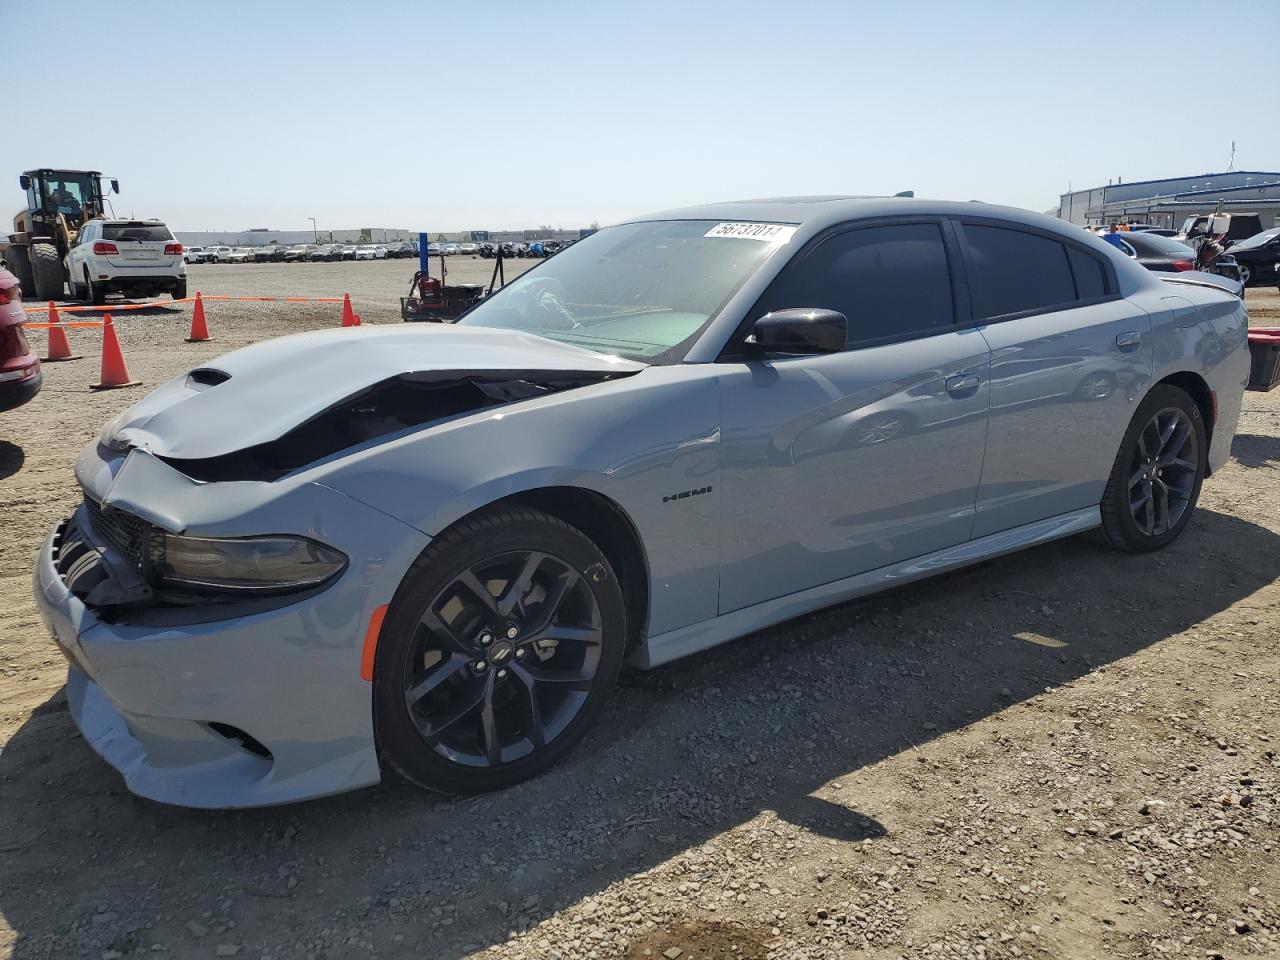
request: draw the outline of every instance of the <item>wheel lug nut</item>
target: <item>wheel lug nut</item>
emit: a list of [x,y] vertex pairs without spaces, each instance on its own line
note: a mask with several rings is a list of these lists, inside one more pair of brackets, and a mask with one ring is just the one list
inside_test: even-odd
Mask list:
[[484,672],[487,668],[488,665],[486,661],[481,660],[474,663],[472,668],[478,672]]
[[519,659],[524,657],[526,652],[524,648],[520,648],[516,650],[515,656]]
[[516,626],[511,626],[506,630],[506,635],[509,639],[513,639],[517,637],[519,631]]
[[487,634],[483,634],[479,639],[480,644],[483,646],[487,646],[491,644],[493,639],[491,635]]
[[504,679],[507,675],[507,671],[504,669],[500,669],[497,673],[497,677],[500,679]]

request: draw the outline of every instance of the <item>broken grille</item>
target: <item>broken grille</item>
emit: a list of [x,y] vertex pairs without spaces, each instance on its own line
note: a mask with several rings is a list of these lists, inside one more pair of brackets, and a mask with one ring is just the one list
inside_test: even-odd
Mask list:
[[104,508],[96,501],[86,497],[85,504],[94,532],[127,558],[130,565],[140,572],[144,569],[150,551],[155,528],[144,520],[122,511]]

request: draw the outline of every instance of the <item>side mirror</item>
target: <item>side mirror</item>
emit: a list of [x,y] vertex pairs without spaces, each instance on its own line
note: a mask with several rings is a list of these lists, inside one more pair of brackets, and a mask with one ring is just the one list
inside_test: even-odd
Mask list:
[[111,188],[113,193],[118,195],[120,191],[119,186],[118,179],[113,178],[110,182]]
[[31,178],[25,175],[20,175],[19,180],[21,189],[25,191],[30,188]]
[[846,345],[848,324],[845,315],[833,310],[818,308],[792,308],[769,312],[755,321],[749,342],[762,352],[792,354],[820,354],[842,351]]

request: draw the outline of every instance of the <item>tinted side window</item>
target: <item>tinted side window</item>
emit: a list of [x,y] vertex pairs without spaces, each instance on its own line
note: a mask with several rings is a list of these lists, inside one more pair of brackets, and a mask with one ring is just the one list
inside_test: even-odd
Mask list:
[[971,259],[970,283],[975,319],[981,320],[1071,303],[1077,298],[1065,247],[1061,242],[1014,229],[966,224],[964,230]]
[[859,229],[832,236],[786,270],[766,294],[757,315],[771,310],[798,307],[814,307],[836,310],[847,316],[851,344],[952,327],[954,320],[951,281],[941,229],[938,224],[892,225]]
[[1077,298],[1083,300],[1100,298],[1108,294],[1105,267],[1099,259],[1074,247],[1067,247],[1068,254],[1076,285]]

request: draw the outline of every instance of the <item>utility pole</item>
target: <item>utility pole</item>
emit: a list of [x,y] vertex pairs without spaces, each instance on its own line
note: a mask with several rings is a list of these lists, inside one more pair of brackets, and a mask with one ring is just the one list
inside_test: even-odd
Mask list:
[[316,228],[316,218],[312,217],[307,218],[312,222],[313,226],[313,241],[318,243],[318,232]]

